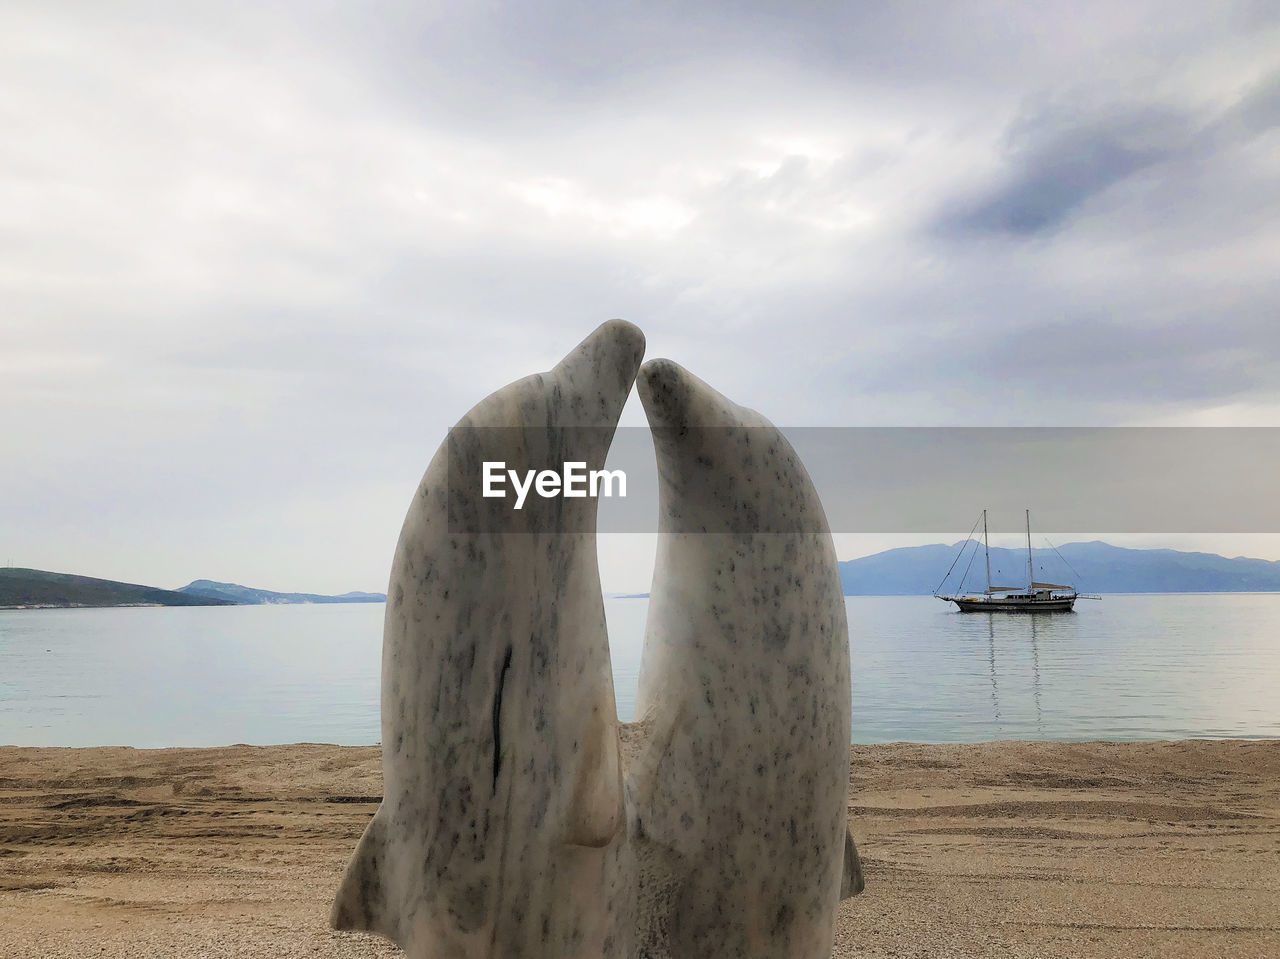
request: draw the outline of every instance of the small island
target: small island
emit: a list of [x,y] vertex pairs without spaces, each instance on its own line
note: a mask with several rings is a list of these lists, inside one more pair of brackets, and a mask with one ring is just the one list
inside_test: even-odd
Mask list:
[[207,580],[198,580],[177,590],[172,590],[85,576],[23,568],[0,568],[0,609],[46,609],[163,606],[216,606],[315,603],[360,603],[385,601],[385,595],[379,593],[351,592],[336,596],[300,593],[280,593]]

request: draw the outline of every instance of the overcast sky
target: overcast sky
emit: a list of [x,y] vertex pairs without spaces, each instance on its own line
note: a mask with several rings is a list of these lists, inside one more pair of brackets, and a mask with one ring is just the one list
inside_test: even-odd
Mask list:
[[[206,4],[6,2],[0,9],[0,562],[176,587],[200,576],[283,590],[384,589],[392,550],[413,488],[448,427],[488,391],[551,364],[604,318],[626,317],[646,330],[649,357],[666,355],[780,425],[1280,425],[1280,14],[1276,3],[669,4],[555,3]],[[606,545],[605,589],[646,588],[649,561],[621,540]],[[888,543],[845,541],[843,557]],[[623,421],[643,422],[634,401]]]

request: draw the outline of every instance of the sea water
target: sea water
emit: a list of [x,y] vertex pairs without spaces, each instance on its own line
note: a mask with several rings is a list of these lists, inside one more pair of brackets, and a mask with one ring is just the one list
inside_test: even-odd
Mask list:
[[[900,741],[969,742],[1003,739],[1143,740],[1197,737],[1280,738],[1280,594],[1110,594],[1099,602],[1081,600],[1072,614],[961,613],[931,597],[847,597],[853,670],[851,740],[860,743]],[[381,740],[379,700],[382,604],[0,611],[0,744],[35,746],[128,745],[146,747],[313,742],[372,744]],[[606,599],[619,716],[630,720],[634,706],[647,599]]]

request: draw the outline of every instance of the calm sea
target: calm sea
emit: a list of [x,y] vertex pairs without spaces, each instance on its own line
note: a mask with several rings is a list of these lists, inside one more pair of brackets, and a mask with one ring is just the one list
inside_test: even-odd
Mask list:
[[[1129,740],[1199,737],[1280,737],[1280,594],[1110,595],[1100,602],[1079,601],[1077,613],[1056,615],[962,614],[929,597],[852,597],[847,599],[853,659],[853,742],[970,742],[1000,739]],[[378,742],[382,605],[329,605],[0,611],[0,744],[43,746],[131,745],[144,747],[311,742],[366,744]],[[620,717],[631,718],[647,599],[612,599],[606,601]]]

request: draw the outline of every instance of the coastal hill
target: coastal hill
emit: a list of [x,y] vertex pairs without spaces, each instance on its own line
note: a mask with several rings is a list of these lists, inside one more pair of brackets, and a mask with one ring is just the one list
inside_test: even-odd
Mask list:
[[[1082,591],[1098,593],[1280,591],[1280,562],[1169,549],[1131,549],[1095,541],[1064,544],[1056,555],[1052,549],[1032,549],[1035,578],[1039,581],[1071,585]],[[845,595],[932,595],[960,550],[962,543],[898,548],[839,563]],[[981,591],[987,583],[981,543],[969,542],[965,552],[945,583],[944,591],[960,591],[961,577],[969,570],[964,580],[964,591]],[[990,553],[993,585],[1018,587],[1026,584],[1026,550],[991,548]]]
[[8,567],[0,569],[0,607],[26,607],[45,608],[139,606],[209,606],[232,605],[228,600],[84,576],[29,569]]
[[207,580],[197,580],[181,588],[177,592],[189,595],[221,600],[240,605],[285,604],[366,603],[386,602],[385,594],[354,591],[338,595],[329,595],[298,593],[284,593]]
[[214,606],[305,603],[368,603],[385,601],[385,595],[379,593],[351,592],[337,596],[296,593],[281,593],[200,579],[177,591],[84,576],[21,568],[0,567],[0,608],[60,608],[138,606]]
[[[1131,549],[1096,541],[1064,544],[1056,554],[1050,549],[1032,550],[1036,580],[1071,585],[1084,592],[1217,592],[1280,591],[1280,562],[1169,549]],[[339,595],[277,592],[199,579],[176,591],[88,577],[29,569],[0,567],[0,607],[97,607],[145,605],[190,606],[285,604],[384,603],[385,594],[353,591]],[[844,595],[931,595],[959,552],[962,543],[897,548],[839,563]],[[981,544],[971,541],[943,587],[948,592],[960,592],[963,574],[965,592],[985,587],[985,568]],[[1026,585],[1026,550],[991,548],[992,583],[1002,586]]]

